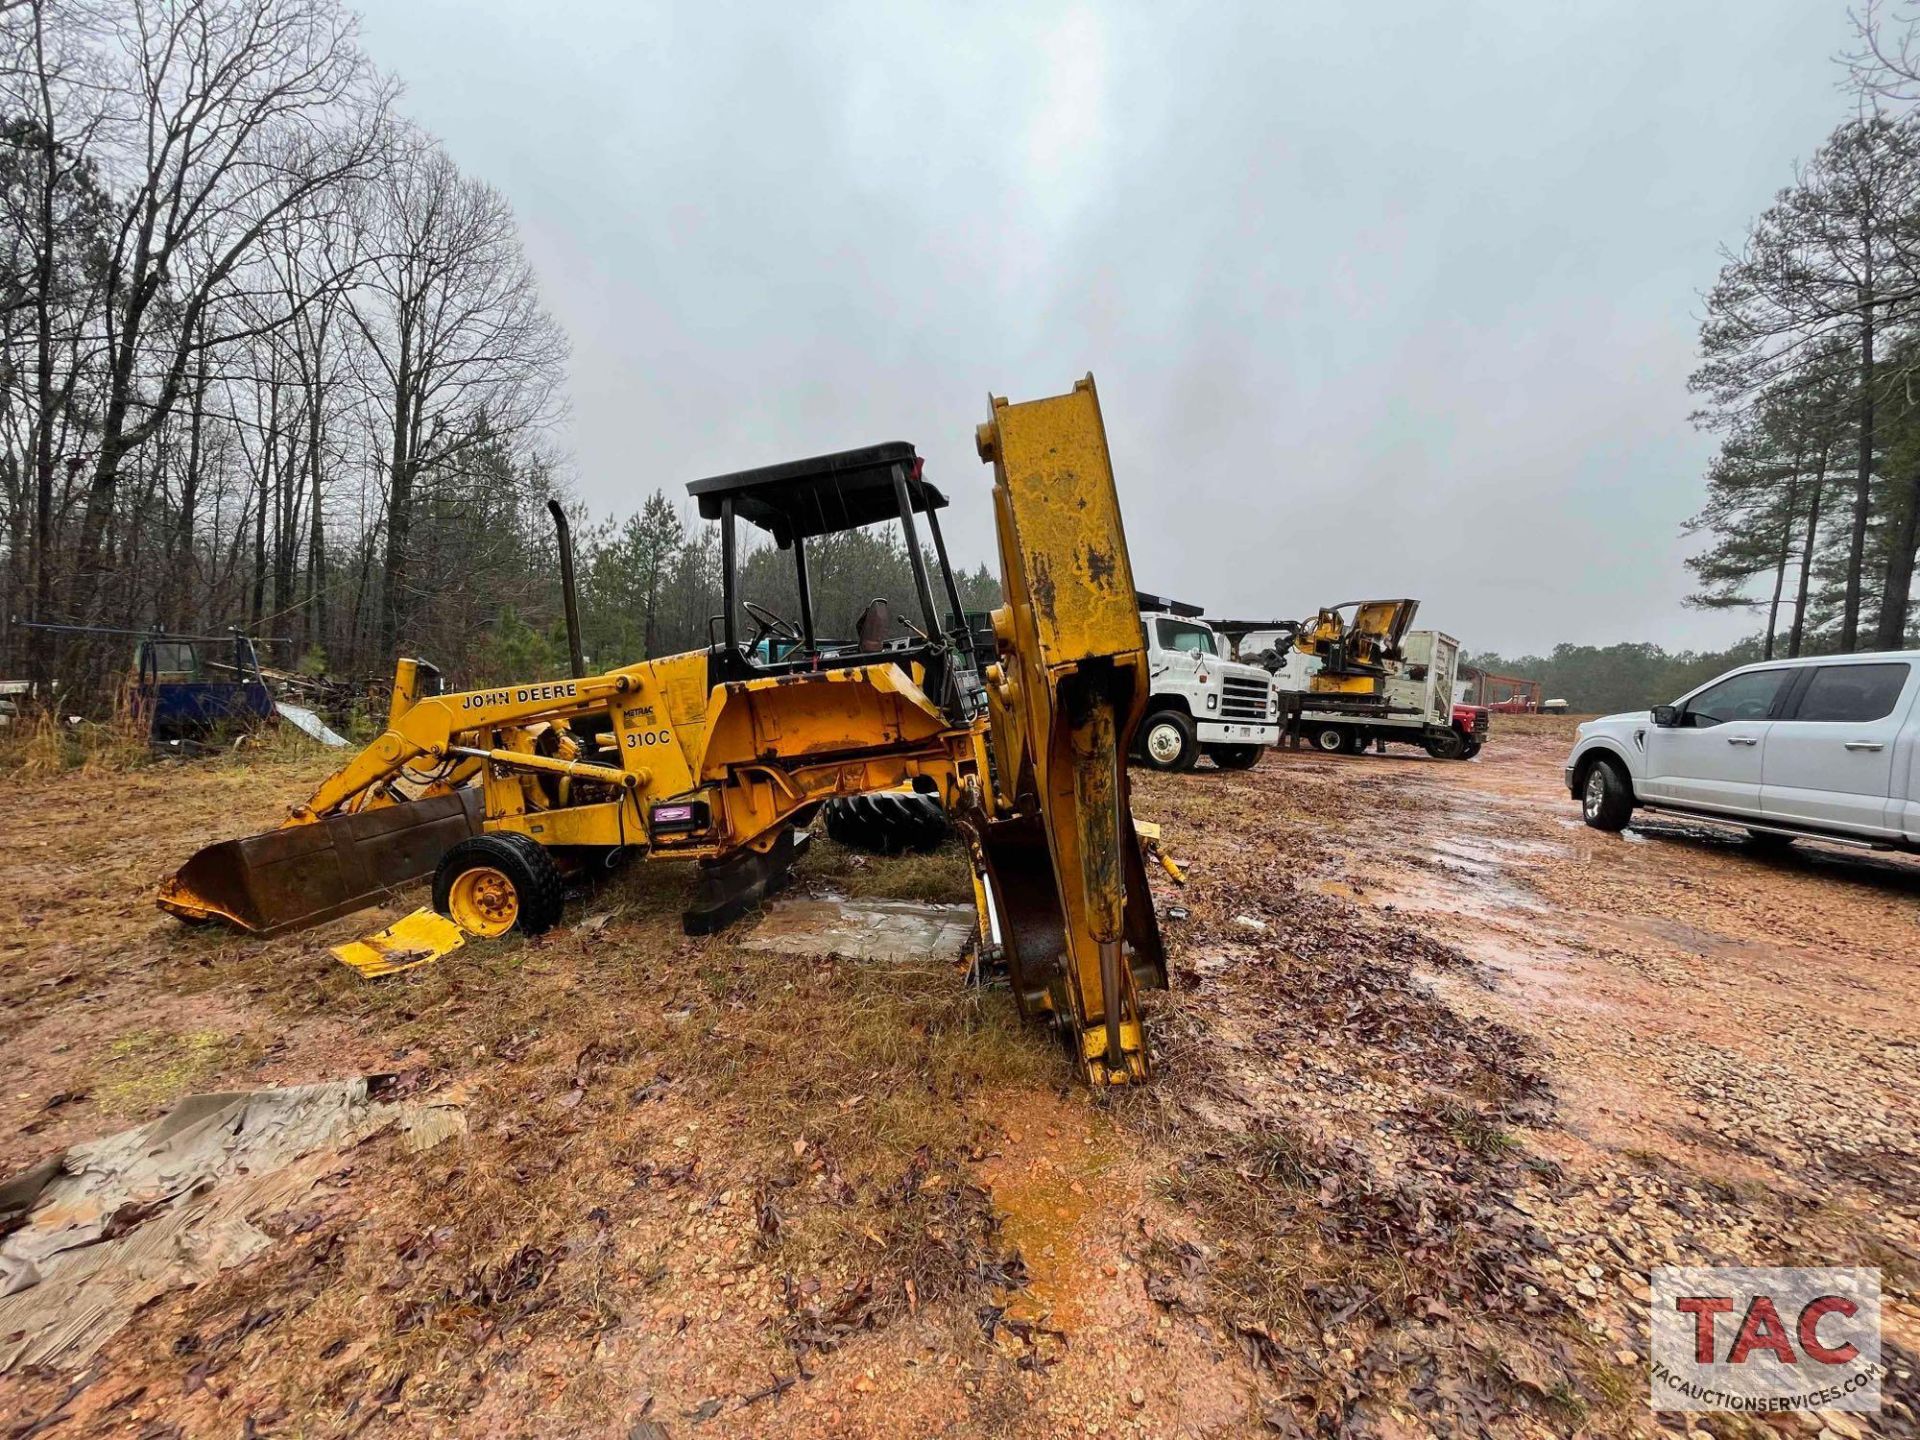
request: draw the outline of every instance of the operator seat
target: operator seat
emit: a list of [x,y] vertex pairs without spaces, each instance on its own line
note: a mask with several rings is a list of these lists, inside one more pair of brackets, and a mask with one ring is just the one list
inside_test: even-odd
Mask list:
[[876,654],[884,650],[892,630],[891,604],[883,597],[877,597],[868,604],[855,622],[858,652],[864,654]]

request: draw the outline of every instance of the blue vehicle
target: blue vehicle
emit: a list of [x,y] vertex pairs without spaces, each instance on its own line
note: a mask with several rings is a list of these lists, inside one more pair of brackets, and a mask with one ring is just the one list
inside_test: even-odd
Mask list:
[[[222,730],[253,727],[275,717],[274,698],[263,676],[252,639],[236,632],[225,640],[208,637],[178,636],[155,632],[140,639],[135,652],[135,672],[128,690],[137,714],[142,717],[153,740],[160,743],[201,738]],[[212,660],[222,646],[230,646],[228,662]]]

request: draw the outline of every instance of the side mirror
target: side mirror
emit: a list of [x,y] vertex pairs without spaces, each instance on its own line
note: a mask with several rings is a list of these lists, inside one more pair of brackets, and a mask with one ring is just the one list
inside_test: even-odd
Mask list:
[[1651,714],[1653,724],[1660,728],[1674,728],[1680,724],[1681,710],[1677,705],[1665,704],[1653,707]]

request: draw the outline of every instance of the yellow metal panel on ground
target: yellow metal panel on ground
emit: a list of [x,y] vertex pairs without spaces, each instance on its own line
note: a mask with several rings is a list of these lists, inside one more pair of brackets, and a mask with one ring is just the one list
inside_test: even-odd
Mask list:
[[372,936],[330,948],[335,958],[359,972],[365,978],[375,978],[411,969],[442,958],[465,945],[465,932],[450,919],[423,907]]

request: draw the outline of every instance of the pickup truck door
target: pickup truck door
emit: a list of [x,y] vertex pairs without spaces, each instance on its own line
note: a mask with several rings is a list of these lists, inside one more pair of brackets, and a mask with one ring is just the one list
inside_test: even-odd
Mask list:
[[1645,799],[1711,810],[1760,815],[1763,760],[1776,704],[1783,696],[1792,672],[1784,668],[1736,673],[1705,688],[1681,703],[1680,724],[1670,727],[1650,726],[1646,733],[1646,773],[1638,788]]
[[1773,722],[1763,759],[1762,810],[1766,818],[1881,837],[1901,835],[1904,805],[1892,796],[1896,754],[1907,760],[1899,742],[1916,695],[1915,667],[1905,660],[1825,663],[1814,670],[1782,717]]

